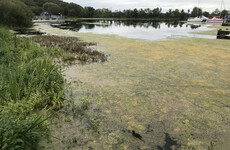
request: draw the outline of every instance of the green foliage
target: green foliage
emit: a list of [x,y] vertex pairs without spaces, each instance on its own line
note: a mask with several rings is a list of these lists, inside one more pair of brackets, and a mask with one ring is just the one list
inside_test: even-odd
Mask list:
[[23,3],[18,0],[1,0],[0,3],[0,24],[3,24],[11,26],[31,26],[32,24],[32,19],[33,15],[30,9]]
[[62,12],[62,10],[57,4],[50,2],[46,2],[43,6],[44,10],[52,14],[56,15],[61,12]]
[[[11,36],[6,32],[6,35],[0,31],[0,40],[2,36],[3,37],[0,42],[2,46],[0,49],[0,74],[1,78],[0,81],[1,85],[0,94],[2,98],[0,102],[1,105],[8,103],[6,100],[10,101],[14,101],[23,100],[28,101],[32,99],[35,95],[42,97],[41,103],[33,106],[38,109],[43,107],[47,105],[52,107],[59,108],[61,107],[61,103],[64,91],[64,80],[62,76],[60,68],[56,65],[52,63],[52,61],[49,56],[45,56],[46,50],[33,44],[31,41],[29,41]],[[16,40],[17,49],[15,45],[15,40]]]
[[202,9],[197,7],[194,7],[191,13],[192,18],[193,17],[200,16],[202,15]]
[[227,10],[223,10],[221,13],[221,17],[223,17],[230,14],[228,12]]
[[0,28],[0,109],[0,149],[6,150],[11,149],[40,149],[39,144],[41,141],[49,138],[49,125],[46,116],[38,113],[43,109],[49,108],[53,110],[59,110],[62,106],[65,89],[63,76],[62,76],[60,67],[54,64],[49,55],[48,49],[37,46],[27,39],[18,38],[12,35],[4,28]]
[[69,53],[65,53],[62,55],[62,59],[65,63],[67,61],[71,61],[76,60],[75,56],[73,55],[75,54]]
[[16,107],[17,111],[13,110],[16,108],[7,107],[0,111],[0,123],[1,121],[0,128],[0,149],[2,150],[17,149],[31,149],[35,150],[40,149],[38,144],[43,140],[45,139],[49,140],[49,124],[46,117],[45,119],[42,115],[29,115],[31,116],[26,115],[17,108]]
[[73,100],[71,100],[72,104],[72,110],[74,115],[79,114],[81,116],[85,115],[86,112],[89,108],[90,103],[87,97],[83,97],[79,103],[77,104],[75,104]]
[[78,5],[73,3],[70,3],[68,4],[66,10],[67,8],[67,12],[68,16],[81,17],[83,12],[82,13],[83,9],[82,7]]
[[210,141],[210,145],[208,146],[208,150],[214,150],[214,149],[216,145],[216,141]]
[[91,128],[94,132],[98,132],[99,134],[99,129],[101,122],[101,120],[100,119],[92,118],[91,118],[88,123],[87,125],[90,130]]
[[36,6],[32,6],[30,7],[33,13],[38,16],[39,15],[45,10],[41,7]]

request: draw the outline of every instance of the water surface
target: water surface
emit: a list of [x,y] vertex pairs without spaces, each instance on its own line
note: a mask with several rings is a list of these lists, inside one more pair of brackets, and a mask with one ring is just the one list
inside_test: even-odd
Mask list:
[[[53,28],[48,25],[41,24],[38,28],[47,33],[63,36],[75,36],[87,41],[98,43],[97,48],[102,51],[110,55],[108,62],[79,66],[71,66],[65,69],[66,78],[74,84],[72,84],[74,100],[78,103],[79,97],[87,95],[91,104],[86,116],[81,119],[78,118],[72,122],[68,123],[64,122],[56,127],[53,134],[56,137],[60,137],[63,141],[56,140],[50,149],[65,149],[68,145],[74,149],[124,149],[137,150],[141,149],[145,150],[154,149],[158,150],[163,149],[193,149],[186,146],[190,145],[196,149],[207,149],[211,141],[216,141],[216,149],[227,150],[230,146],[229,140],[230,132],[230,104],[229,100],[230,94],[230,81],[229,74],[230,62],[229,41],[223,40],[202,39],[194,38],[184,38],[159,41],[147,41],[124,38],[119,36],[99,34],[84,33],[68,30],[61,30],[57,28]],[[100,134],[93,132],[87,131],[88,122],[92,124],[94,119],[102,121],[99,126]],[[132,129],[143,137],[144,142],[132,136]],[[76,143],[71,142],[73,138],[77,139]]]
[[141,40],[155,41],[164,40],[170,38],[186,37],[203,38],[215,39],[216,37],[217,36],[204,35],[192,34],[189,32],[196,32],[212,30],[213,29],[206,28],[208,27],[204,24],[189,24],[182,22],[165,22],[143,21],[105,21],[85,20],[87,21],[82,20],[84,21],[71,22],[67,22],[63,24],[62,23],[62,27],[66,26],[70,28],[72,30],[81,33],[87,33],[106,34],[115,35],[123,37],[131,38]]

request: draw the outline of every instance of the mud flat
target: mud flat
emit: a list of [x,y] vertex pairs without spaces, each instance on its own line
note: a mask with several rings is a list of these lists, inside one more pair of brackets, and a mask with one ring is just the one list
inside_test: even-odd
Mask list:
[[[59,139],[53,139],[53,143],[45,147],[48,149],[72,149],[162,149],[184,149],[188,148],[203,149],[207,149],[211,146],[210,142],[215,143],[215,149],[227,150],[230,145],[229,141],[230,131],[230,90],[230,79],[229,75],[230,69],[230,42],[225,40],[190,38],[184,38],[172,39],[165,41],[140,41],[112,35],[102,35],[87,33],[81,33],[53,28],[46,24],[38,24],[35,28],[52,35],[78,37],[84,41],[97,43],[97,48],[111,56],[106,63],[95,63],[87,65],[80,65],[67,67],[64,73],[69,81],[73,83],[72,88],[72,94],[77,103],[79,97],[87,96],[90,104],[85,117],[78,117],[60,120],[57,121],[57,125],[53,124],[53,135]],[[133,136],[132,131],[134,131],[142,137],[143,141]],[[96,127],[97,130],[92,130],[88,127]]]

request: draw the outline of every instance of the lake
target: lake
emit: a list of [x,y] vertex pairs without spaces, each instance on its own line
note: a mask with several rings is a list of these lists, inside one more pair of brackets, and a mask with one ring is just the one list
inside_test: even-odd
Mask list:
[[[108,21],[82,20],[80,21],[75,21],[67,22],[57,25],[58,24],[53,24],[54,27],[59,27],[63,29],[68,29],[81,33],[85,33],[106,34],[115,35],[123,37],[131,38],[139,40],[155,41],[164,40],[171,38],[178,38],[182,37],[184,38],[188,37],[201,38],[215,39],[216,37],[217,36],[193,34],[196,32],[212,30],[212,29],[207,28],[207,24],[190,24],[182,22],[167,22],[141,21],[113,21],[115,20]],[[193,33],[192,35],[191,33],[192,31]]]
[[[230,94],[230,81],[229,74],[230,62],[229,41],[203,38],[189,38],[188,32],[210,30],[203,26],[190,26],[183,23],[172,24],[147,22],[139,23],[120,22],[112,21],[109,26],[107,21],[103,22],[99,21],[84,22],[79,23],[70,23],[58,28],[54,28],[47,24],[42,23],[36,24],[35,29],[53,35],[77,37],[85,41],[97,43],[97,49],[109,55],[108,61],[104,63],[95,63],[84,65],[74,65],[64,68],[63,72],[68,82],[71,82],[72,93],[74,101],[78,107],[82,97],[87,96],[90,104],[88,109],[82,118],[74,119],[72,122],[64,121],[57,125],[53,124],[52,135],[61,139],[61,141],[53,139],[53,144],[49,144],[47,149],[66,149],[68,146],[73,149],[122,149],[126,150],[179,149],[207,149],[211,141],[216,141],[216,149],[227,150],[230,145],[228,141],[230,134],[230,104],[229,100]],[[147,30],[151,31],[156,38],[152,41],[137,37],[129,38],[116,34],[129,31],[118,31],[119,28],[128,29]],[[132,131],[134,131],[142,136],[144,141],[138,139],[133,136]],[[92,132],[89,128],[93,126],[99,128],[99,133]],[[100,34],[93,33],[97,29],[101,29]],[[171,37],[188,37],[186,38],[173,38],[166,40]],[[147,32],[142,34],[142,37],[146,36]],[[160,42],[160,38],[166,39]]]

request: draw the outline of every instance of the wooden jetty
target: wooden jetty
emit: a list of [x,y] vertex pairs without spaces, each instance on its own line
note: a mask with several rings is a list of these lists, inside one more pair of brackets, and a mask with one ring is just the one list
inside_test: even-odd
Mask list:
[[230,26],[230,19],[226,20],[222,23],[222,26]]
[[225,29],[225,30],[220,29],[219,31],[218,29],[217,38],[218,39],[230,39],[230,30],[229,29]]

